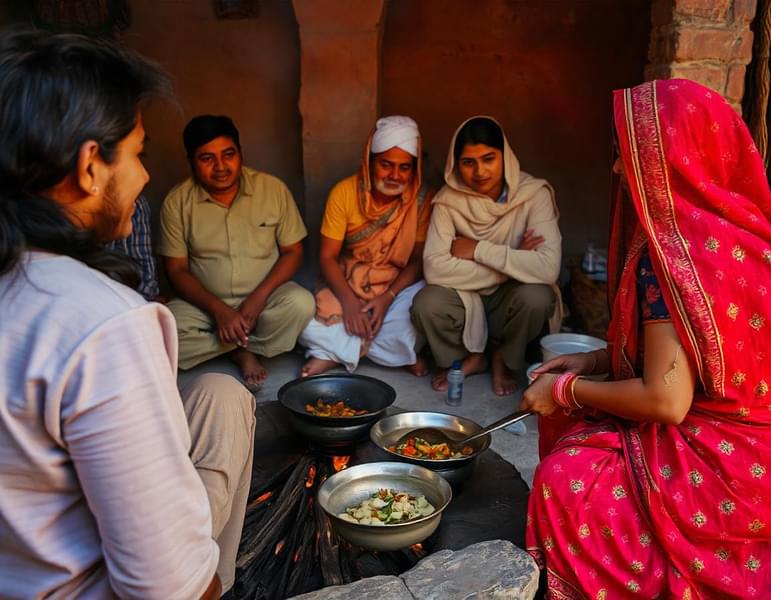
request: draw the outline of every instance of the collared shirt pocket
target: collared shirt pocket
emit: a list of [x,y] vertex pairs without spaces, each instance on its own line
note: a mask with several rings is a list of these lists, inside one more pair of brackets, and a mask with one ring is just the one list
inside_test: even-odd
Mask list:
[[270,221],[259,222],[259,225],[246,224],[246,234],[247,238],[246,247],[251,257],[260,259],[272,257],[277,253],[277,244],[276,235],[278,223]]

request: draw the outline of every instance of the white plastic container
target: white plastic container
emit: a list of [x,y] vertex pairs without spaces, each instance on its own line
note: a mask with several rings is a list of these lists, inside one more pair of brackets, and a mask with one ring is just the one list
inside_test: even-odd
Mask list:
[[555,357],[560,355],[581,352],[589,352],[604,348],[608,345],[605,341],[595,337],[581,334],[569,333],[559,333],[545,336],[541,339],[541,346],[544,362],[548,361]]

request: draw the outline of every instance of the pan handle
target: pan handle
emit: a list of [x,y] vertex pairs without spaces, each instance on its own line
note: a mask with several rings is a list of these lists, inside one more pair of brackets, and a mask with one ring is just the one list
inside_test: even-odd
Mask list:
[[472,435],[456,443],[459,444],[466,444],[477,439],[482,437],[487,434],[515,423],[518,422],[535,413],[531,411],[518,411],[518,412],[508,415],[497,421],[489,425]]

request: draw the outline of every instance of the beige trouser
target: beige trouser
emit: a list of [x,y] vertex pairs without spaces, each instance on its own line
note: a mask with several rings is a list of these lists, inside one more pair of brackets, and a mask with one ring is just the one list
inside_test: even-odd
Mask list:
[[[265,307],[259,316],[255,328],[249,335],[247,348],[250,352],[266,357],[274,356],[293,349],[300,333],[311,319],[315,311],[315,300],[310,292],[294,282],[286,282],[275,289],[269,296]],[[221,343],[216,332],[216,324],[209,314],[181,299],[174,299],[167,305],[174,315],[177,325],[179,348],[178,364],[180,369],[189,369],[205,361],[233,350],[237,345]],[[242,302],[243,298],[222,300],[234,308]]]
[[205,487],[211,508],[213,536],[221,550],[217,570],[224,592],[232,587],[235,577],[235,564],[242,531],[251,480],[255,424],[255,398],[236,378],[220,373],[207,373],[194,379],[183,388],[181,395],[192,439],[190,457]]
[[[556,298],[551,286],[540,284],[525,284],[514,281],[508,281],[500,286],[496,292],[482,298],[487,319],[490,342],[500,346],[504,363],[511,370],[516,372],[525,368],[525,350],[528,342],[536,337],[553,311]],[[462,359],[470,353],[463,344],[463,333],[465,322],[465,308],[457,292],[453,289],[435,285],[427,285],[414,299],[411,311],[412,322],[425,337],[437,365],[442,368],[449,368],[453,361]]]

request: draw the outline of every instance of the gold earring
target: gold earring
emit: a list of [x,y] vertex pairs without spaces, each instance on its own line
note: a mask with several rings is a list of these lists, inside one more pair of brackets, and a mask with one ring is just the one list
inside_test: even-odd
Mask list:
[[93,194],[97,194],[98,192],[98,188],[97,186],[93,186],[91,189],[91,193]]

